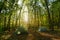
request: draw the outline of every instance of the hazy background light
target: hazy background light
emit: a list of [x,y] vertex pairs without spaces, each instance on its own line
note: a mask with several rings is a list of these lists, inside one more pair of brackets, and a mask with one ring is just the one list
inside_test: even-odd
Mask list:
[[24,13],[24,21],[27,22],[28,22],[28,13]]
[[27,6],[24,6],[24,11],[23,18],[25,22],[28,22],[28,10]]
[[17,15],[19,15],[20,11],[19,9],[17,12]]
[[18,3],[19,6],[22,6],[22,1],[24,0],[19,0]]

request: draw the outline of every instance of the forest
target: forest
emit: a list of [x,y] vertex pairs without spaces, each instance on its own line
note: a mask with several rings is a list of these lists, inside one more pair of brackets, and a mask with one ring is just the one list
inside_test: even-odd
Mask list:
[[33,40],[49,40],[47,39],[54,40],[60,40],[60,0],[0,0],[0,40],[30,40],[28,39]]

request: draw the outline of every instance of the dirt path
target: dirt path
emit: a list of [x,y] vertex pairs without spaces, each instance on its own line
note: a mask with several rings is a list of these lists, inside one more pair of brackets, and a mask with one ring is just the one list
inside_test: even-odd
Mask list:
[[35,32],[37,33],[29,34],[26,39],[27,40],[60,40],[60,37],[58,36],[52,35],[47,33],[39,32]]
[[35,39],[33,35],[34,34],[28,34],[27,38],[25,39],[28,40],[34,40]]
[[[17,35],[11,35],[11,34],[2,35],[1,37],[2,37],[2,39],[9,39],[10,38],[11,39],[12,38],[12,40],[14,40],[14,39],[18,39],[18,40],[60,40],[60,37],[59,36],[53,35],[52,34],[44,33],[44,32],[36,32],[35,33],[34,32],[26,35],[18,35],[18,36]],[[10,37],[12,37],[10,38]],[[13,38],[15,38],[13,39]]]
[[48,37],[52,40],[60,40],[60,37],[55,35],[47,34],[49,33],[40,32],[39,31],[40,35],[47,37]]

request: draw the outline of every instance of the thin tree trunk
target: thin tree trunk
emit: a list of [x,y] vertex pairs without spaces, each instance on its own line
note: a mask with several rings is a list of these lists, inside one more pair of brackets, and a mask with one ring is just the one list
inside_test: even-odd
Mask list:
[[16,14],[16,22],[15,26],[17,27],[17,22],[18,18],[17,17],[17,12]]
[[58,9],[59,14],[58,25],[58,30],[60,27],[60,9]]
[[5,32],[6,28],[6,17],[4,17],[4,25],[3,29]]
[[8,18],[8,23],[7,26],[9,32],[10,30],[10,22],[12,14],[11,12]]
[[48,18],[49,24],[49,28],[52,32],[54,29],[53,25],[52,27],[51,17],[50,19],[50,14],[48,6],[48,0],[45,0],[47,10],[48,14]]
[[18,25],[20,28],[20,18],[21,14],[20,16],[21,12],[21,9],[20,11],[18,21],[19,21]]
[[6,17],[4,17],[4,27],[6,27]]

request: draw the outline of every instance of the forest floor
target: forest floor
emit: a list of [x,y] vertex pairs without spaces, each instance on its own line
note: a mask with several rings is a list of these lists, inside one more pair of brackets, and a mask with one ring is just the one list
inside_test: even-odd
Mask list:
[[4,33],[4,34],[0,36],[0,40],[60,40],[60,35],[59,37],[56,33],[56,35],[54,34],[43,32],[35,32],[26,34],[16,35],[12,32],[6,32],[8,33]]

